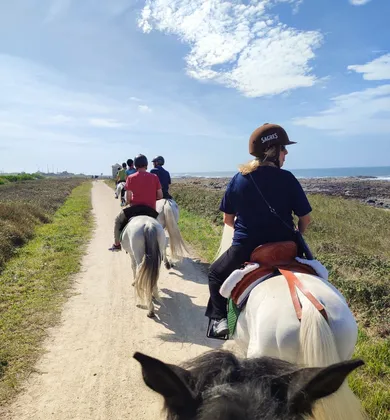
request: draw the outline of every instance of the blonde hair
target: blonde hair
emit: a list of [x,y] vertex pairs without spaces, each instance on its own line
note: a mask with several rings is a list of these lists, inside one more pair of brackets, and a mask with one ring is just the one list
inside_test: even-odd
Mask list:
[[239,166],[239,170],[242,175],[247,175],[251,173],[261,166],[274,166],[273,160],[278,159],[279,146],[273,146],[263,152],[261,156],[254,159],[253,160]]

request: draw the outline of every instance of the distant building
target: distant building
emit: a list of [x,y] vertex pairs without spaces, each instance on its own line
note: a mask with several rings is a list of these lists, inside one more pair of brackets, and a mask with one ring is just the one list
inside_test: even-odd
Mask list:
[[117,173],[119,169],[121,169],[122,166],[121,165],[117,163],[118,164],[112,165],[112,177],[115,178],[116,178]]

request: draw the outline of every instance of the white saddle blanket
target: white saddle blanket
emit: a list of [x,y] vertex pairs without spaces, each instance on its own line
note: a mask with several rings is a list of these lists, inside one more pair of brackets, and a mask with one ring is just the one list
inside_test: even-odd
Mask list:
[[[247,274],[260,267],[259,263],[251,263],[240,269],[234,270],[231,274],[225,281],[222,285],[220,289],[220,294],[227,299],[230,298],[232,292],[234,288],[243,278]],[[319,277],[327,281],[328,281],[328,270],[317,260],[308,260],[297,257],[296,260],[300,263],[307,265],[313,268],[316,272]],[[237,303],[239,307],[246,299],[251,291],[255,287],[260,283],[269,277],[271,275],[266,275],[251,284],[242,294]]]

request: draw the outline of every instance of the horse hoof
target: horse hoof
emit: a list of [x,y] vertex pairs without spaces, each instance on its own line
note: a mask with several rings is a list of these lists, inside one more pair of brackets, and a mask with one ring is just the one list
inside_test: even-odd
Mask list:
[[164,264],[166,269],[168,270],[171,269],[171,264],[169,262],[165,262]]
[[147,317],[150,318],[154,318],[155,317],[155,313],[153,311],[149,311],[151,312],[148,312]]
[[135,282],[133,282],[132,284],[133,288],[135,286]]

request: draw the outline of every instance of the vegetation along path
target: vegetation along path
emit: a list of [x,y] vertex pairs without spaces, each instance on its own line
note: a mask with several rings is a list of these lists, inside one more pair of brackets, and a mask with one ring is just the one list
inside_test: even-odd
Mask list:
[[8,420],[87,419],[147,419],[160,418],[162,405],[153,393],[147,389],[142,380],[139,364],[131,357],[135,351],[141,351],[169,362],[180,362],[197,355],[216,345],[205,337],[205,324],[204,311],[208,295],[207,281],[199,266],[190,260],[186,260],[171,271],[162,270],[159,283],[162,305],[155,320],[146,317],[146,311],[137,307],[132,286],[132,275],[129,256],[123,252],[109,253],[108,248],[112,242],[113,221],[120,208],[111,188],[102,182],[95,182],[92,191],[93,213],[96,227],[82,263],[82,269],[75,279],[74,294],[65,305],[60,325],[52,329],[45,345],[45,353],[26,382],[22,393],[0,416]]

